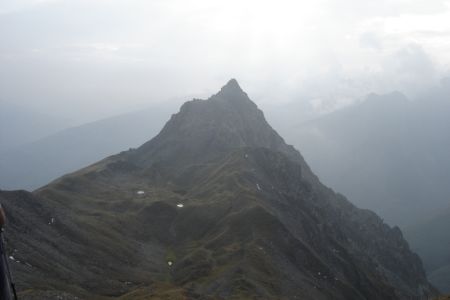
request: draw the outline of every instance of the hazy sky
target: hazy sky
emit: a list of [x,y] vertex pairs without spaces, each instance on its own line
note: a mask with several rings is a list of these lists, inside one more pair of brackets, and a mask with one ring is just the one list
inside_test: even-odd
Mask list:
[[186,99],[193,96],[205,97],[214,92],[231,77],[236,78],[258,104],[265,105],[283,103],[291,101],[307,101],[315,110],[330,110],[371,92],[381,93],[399,90],[411,96],[436,83],[449,72],[450,60],[450,1],[432,0],[330,0],[301,1],[229,0],[223,1],[195,0],[0,0],[0,99],[72,118],[80,122],[135,109],[170,99]]

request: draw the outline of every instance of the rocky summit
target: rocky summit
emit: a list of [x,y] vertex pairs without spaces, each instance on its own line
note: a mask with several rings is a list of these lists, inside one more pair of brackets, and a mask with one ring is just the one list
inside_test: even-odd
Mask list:
[[321,184],[297,150],[287,144],[267,123],[263,114],[242,90],[236,80],[231,80],[216,94],[206,100],[193,100],[185,103],[177,114],[173,115],[158,135],[140,147],[107,158],[95,164],[61,178],[31,193],[23,191],[0,191],[0,201],[10,217],[6,233],[8,254],[21,299],[368,299],[429,299],[437,293],[427,281],[420,259],[410,250],[399,229],[390,227],[371,211],[358,209],[342,196]]

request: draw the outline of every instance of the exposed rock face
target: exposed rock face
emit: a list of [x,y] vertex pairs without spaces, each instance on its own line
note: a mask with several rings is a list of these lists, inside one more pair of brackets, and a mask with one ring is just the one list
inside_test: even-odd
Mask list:
[[409,248],[398,228],[391,228],[372,212],[358,209],[341,196],[321,184],[295,149],[285,144],[283,140],[265,121],[263,114],[241,89],[235,80],[231,80],[219,93],[206,100],[195,100],[185,103],[155,138],[137,149],[118,154],[77,172],[65,176],[32,194],[24,192],[0,192],[0,199],[11,216],[8,234],[8,246],[19,262],[12,262],[20,290],[24,296],[48,298],[60,292],[67,297],[96,298],[101,296],[139,299],[150,296],[171,299],[332,299],[426,299],[436,292],[427,282],[420,260]]
[[241,89],[236,81],[232,79],[219,92],[206,101],[198,100],[187,102],[182,106],[179,113],[172,116],[171,120],[165,126],[159,135],[139,148],[136,154],[140,162],[147,166],[157,161],[163,161],[172,165],[178,162],[182,164],[190,164],[214,159],[234,149],[244,147],[262,147],[281,152],[298,162],[304,162],[299,153],[291,146],[286,145],[284,141],[270,126],[266,121],[263,114]]

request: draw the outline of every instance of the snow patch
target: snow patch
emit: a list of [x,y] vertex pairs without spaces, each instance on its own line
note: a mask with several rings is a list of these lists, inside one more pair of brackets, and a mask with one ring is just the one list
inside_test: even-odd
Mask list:
[[171,261],[169,261],[167,262],[168,266],[172,266],[173,264],[173,262]]
[[179,204],[178,202],[177,207],[182,208],[184,207],[184,204],[180,203]]
[[259,184],[257,182],[256,186],[259,191],[261,191],[261,188]]
[[144,195],[145,193],[145,191],[141,190],[140,190],[135,193],[139,195]]

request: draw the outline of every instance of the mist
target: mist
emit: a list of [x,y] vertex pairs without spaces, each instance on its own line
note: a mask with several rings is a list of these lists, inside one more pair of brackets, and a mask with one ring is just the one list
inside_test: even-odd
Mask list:
[[192,97],[205,98],[230,78],[237,78],[256,102],[264,107],[277,106],[294,102],[315,112],[328,112],[349,104],[369,93],[385,93],[400,91],[409,96],[414,96],[438,82],[448,71],[450,47],[446,41],[450,32],[448,3],[444,1],[383,1],[374,6],[370,2],[325,0],[312,3],[304,1],[230,1],[226,3],[196,0],[187,4],[182,1],[61,1],[19,1],[7,0],[0,3],[0,64],[0,99],[71,120],[74,125],[144,108],[151,104]]
[[[293,299],[293,295],[314,295],[317,299],[347,299],[347,290],[340,291],[336,282],[343,281],[356,293],[369,299],[387,299],[395,291],[395,299],[434,299],[440,292],[450,293],[450,0],[4,0],[0,2],[0,201],[11,215],[13,271],[19,274],[19,285],[33,290],[37,274],[46,274],[41,299],[48,299],[54,290],[82,297],[144,295],[148,283],[158,293],[195,291],[193,299],[214,289],[195,278],[230,260],[230,270],[243,267],[252,276],[250,296]],[[96,250],[87,260],[98,269],[85,269],[76,276],[60,271],[75,283],[70,288],[61,282],[59,272],[67,263],[76,270],[86,262],[77,260],[79,254]],[[232,297],[227,284],[240,277],[221,277],[214,283],[221,294]],[[58,267],[34,261],[34,254],[57,258]],[[165,273],[168,285],[151,285],[141,274],[151,274],[157,283]],[[219,258],[212,240],[221,242],[227,254]],[[346,273],[350,269],[368,281],[357,283]],[[112,262],[130,256],[130,261],[108,270]],[[210,227],[222,234],[213,237],[201,235]],[[193,242],[177,249],[181,235]],[[277,284],[276,289],[259,280],[266,277]],[[58,240],[65,249],[77,249],[73,254],[54,246]],[[232,260],[241,253],[252,253],[238,262]],[[183,279],[196,287],[184,290]],[[254,268],[249,258],[262,260]],[[129,244],[116,244],[125,236]],[[36,226],[20,221],[29,218]],[[302,265],[317,259],[317,265]],[[283,273],[284,279],[269,277]],[[307,277],[309,283],[296,284]]]

